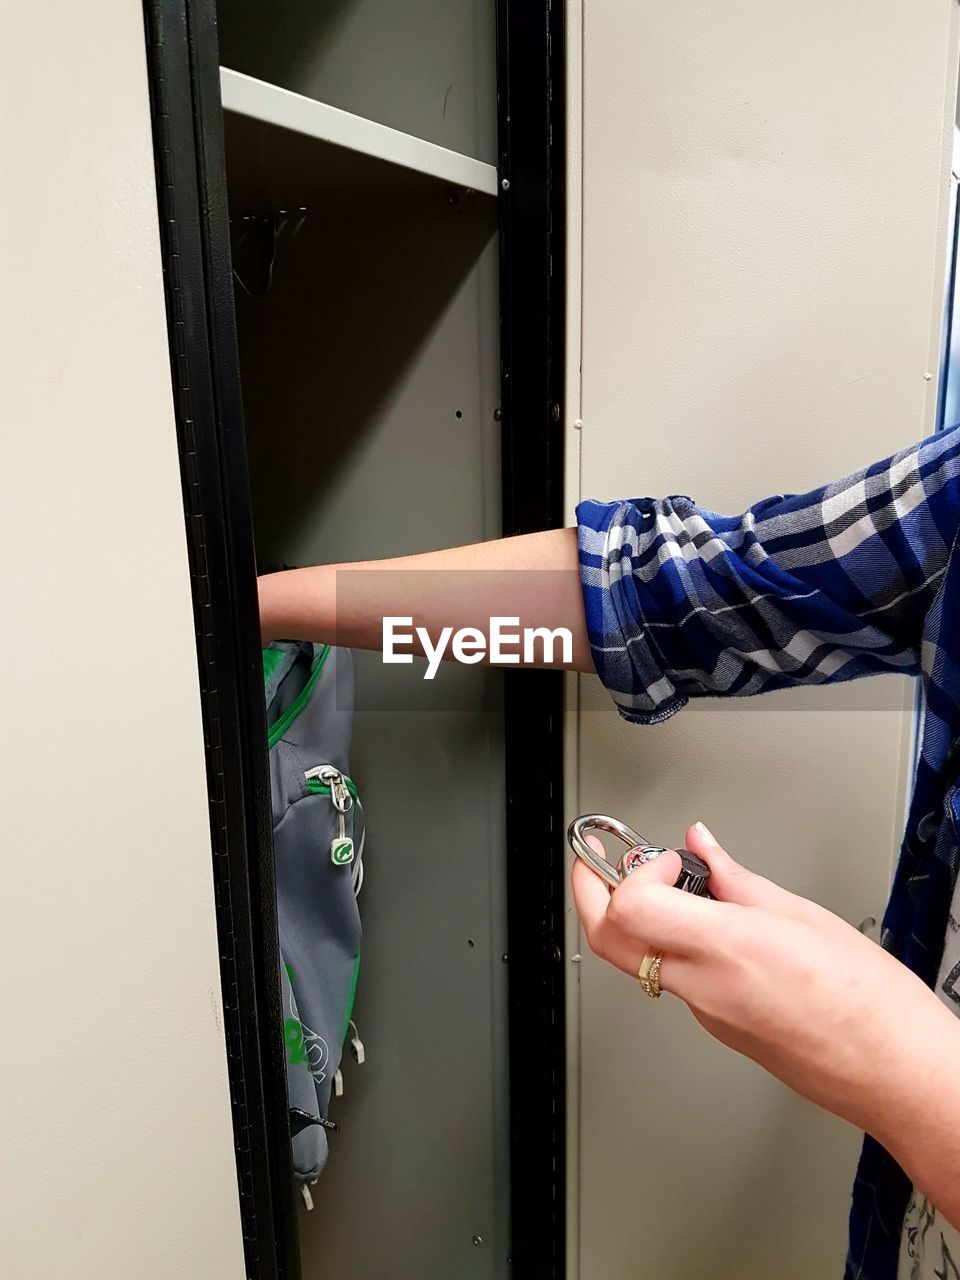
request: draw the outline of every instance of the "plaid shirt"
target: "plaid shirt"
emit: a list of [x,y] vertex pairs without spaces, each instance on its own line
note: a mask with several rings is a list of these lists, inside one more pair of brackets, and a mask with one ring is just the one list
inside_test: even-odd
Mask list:
[[[833,485],[802,496],[775,496],[732,518],[698,508],[690,498],[642,499],[606,504],[587,500],[578,507],[580,558],[588,632],[598,673],[626,720],[658,724],[680,710],[691,696],[744,696],[789,686],[833,683],[891,670],[923,677],[924,721],[906,833],[883,928],[883,944],[933,987],[937,978],[958,863],[960,794],[960,555],[955,549],[960,518],[960,428],[953,428]],[[887,1152],[867,1137],[854,1188],[846,1280],[895,1280],[909,1181]]]

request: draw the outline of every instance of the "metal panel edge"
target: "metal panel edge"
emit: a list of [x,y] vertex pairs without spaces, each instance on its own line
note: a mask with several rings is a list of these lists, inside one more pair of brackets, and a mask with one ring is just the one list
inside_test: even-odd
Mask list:
[[225,1028],[247,1280],[297,1280],[300,1272],[292,1187],[285,1076],[280,1035],[280,994],[264,709],[262,704],[255,571],[235,335],[219,90],[216,21],[212,0],[143,0],[172,374],[197,635],[200,695],[204,726]]
[[[565,160],[564,14],[562,0],[534,4],[497,0],[498,142],[500,194],[503,529],[507,536],[562,525],[564,460]],[[514,1274],[522,1280],[562,1280],[565,1274],[566,1142],[563,784],[564,686],[561,672],[505,674],[511,1127],[512,1259]]]

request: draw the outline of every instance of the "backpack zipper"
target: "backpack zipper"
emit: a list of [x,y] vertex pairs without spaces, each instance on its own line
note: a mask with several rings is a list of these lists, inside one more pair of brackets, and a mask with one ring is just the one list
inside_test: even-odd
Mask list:
[[346,834],[346,814],[350,812],[359,798],[356,787],[352,780],[334,766],[324,764],[306,771],[305,775],[308,791],[313,794],[330,795],[338,817],[338,832],[331,844],[330,851],[331,861],[336,865],[348,865],[354,861],[354,841]]
[[[358,789],[352,778],[338,770],[334,766],[325,764],[308,770],[305,774],[309,791],[314,794],[331,795],[331,781],[336,782],[338,786],[344,787],[353,801],[359,801]],[[347,805],[347,812],[351,806]]]
[[[331,845],[331,860],[338,865],[344,865],[354,860],[354,847],[352,839],[346,836],[345,815],[356,805],[363,811],[356,785],[352,779],[334,766],[324,763],[305,772],[305,778],[308,790],[312,794],[330,796],[338,813],[338,833]],[[355,1002],[360,963],[360,953],[358,953],[354,965],[341,1040],[345,1041],[349,1028]],[[342,841],[342,857],[338,858],[337,850]],[[358,893],[358,885],[355,878],[354,893]],[[358,864],[362,872],[362,861]]]
[[305,708],[322,671],[330,651],[330,645],[325,645],[315,660],[314,667],[304,687],[291,705],[268,729],[268,748],[272,748],[283,736],[287,730]]

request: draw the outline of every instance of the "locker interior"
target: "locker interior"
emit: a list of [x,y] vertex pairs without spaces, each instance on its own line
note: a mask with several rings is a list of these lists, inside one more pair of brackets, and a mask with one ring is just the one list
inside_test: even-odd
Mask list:
[[[500,498],[497,208],[494,196],[227,110],[225,136],[241,375],[257,556],[262,568],[386,557],[479,540],[500,532]],[[509,1223],[504,786],[502,687],[498,673],[447,665],[431,683],[409,666],[384,666],[376,654],[355,656],[357,706],[351,768],[363,798],[368,834],[361,905],[364,942],[355,1018],[366,1050],[362,1067],[344,1051],[344,1096],[334,1103],[341,1132],[333,1136],[329,1164],[313,1191],[314,1210],[299,1214],[303,1275],[496,1277],[506,1273]],[[421,0],[414,7],[375,0],[348,4],[263,6],[247,0],[222,0],[218,12],[221,65],[489,163],[497,154],[494,5]]]

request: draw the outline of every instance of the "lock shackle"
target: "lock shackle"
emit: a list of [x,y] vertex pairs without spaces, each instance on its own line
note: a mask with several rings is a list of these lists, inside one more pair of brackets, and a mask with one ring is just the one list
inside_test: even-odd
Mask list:
[[619,885],[623,877],[619,867],[612,864],[599,852],[593,849],[586,841],[586,833],[595,830],[605,831],[620,840],[626,847],[627,853],[634,850],[649,851],[665,851],[663,846],[650,844],[645,838],[621,821],[608,815],[591,814],[581,816],[573,820],[568,827],[567,838],[575,854],[612,887]]

